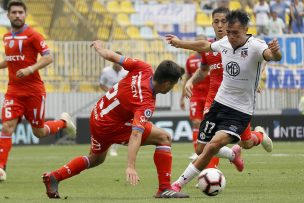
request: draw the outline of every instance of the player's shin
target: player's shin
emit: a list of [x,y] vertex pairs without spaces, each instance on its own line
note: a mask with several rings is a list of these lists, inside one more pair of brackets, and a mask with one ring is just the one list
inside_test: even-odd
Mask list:
[[154,162],[157,170],[159,183],[159,191],[162,191],[166,189],[171,189],[170,181],[171,181],[172,160],[171,147],[171,146],[156,146],[156,147],[154,155]]
[[12,145],[12,136],[11,134],[7,134],[3,132],[1,132],[0,137],[0,168],[4,169],[6,165],[8,159],[9,153],[11,149]]
[[78,174],[84,170],[90,167],[90,165],[89,160],[87,156],[81,156],[73,159],[67,164],[57,170],[52,172],[52,173],[55,177],[57,181],[61,181],[63,180],[71,177]]
[[189,182],[194,178],[199,175],[200,171],[200,170],[197,169],[193,164],[194,163],[190,163],[183,173],[182,174],[177,180],[178,181],[175,181],[176,184],[177,182],[179,186],[182,187]]
[[234,154],[232,150],[233,149],[228,148],[230,147],[225,146],[221,148],[220,148],[219,152],[215,155],[220,158],[224,158],[229,160],[231,161],[233,160],[235,155]]

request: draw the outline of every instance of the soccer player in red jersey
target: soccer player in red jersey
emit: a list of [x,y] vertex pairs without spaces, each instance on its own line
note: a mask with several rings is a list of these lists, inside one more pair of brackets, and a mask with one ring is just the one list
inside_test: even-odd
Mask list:
[[[45,104],[46,95],[44,85],[40,77],[38,70],[45,67],[52,62],[52,57],[49,49],[42,36],[37,32],[25,24],[26,12],[26,5],[20,0],[11,0],[8,5],[8,17],[11,23],[12,28],[11,32],[5,34],[3,38],[5,50],[5,60],[0,63],[0,69],[8,67],[9,77],[8,87],[2,109],[2,119],[3,123],[0,138],[0,180],[6,180],[6,175],[5,170],[10,150],[12,146],[12,135],[15,130],[18,123],[24,115],[26,119],[31,124],[33,133],[36,137],[41,138],[51,134],[56,134],[59,130],[65,128],[71,136],[76,134],[76,129],[67,113],[62,113],[60,120],[44,122]],[[37,62],[38,53],[43,57]]]
[[[203,116],[203,110],[205,103],[209,87],[209,76],[208,76],[201,81],[193,85],[192,93],[193,93],[190,99],[190,119],[192,123],[192,129],[193,133],[192,135],[193,139],[192,140],[194,148],[194,151],[196,151],[198,131],[199,131],[199,126],[202,120]],[[183,85],[183,89],[180,101],[180,105],[181,109],[185,110],[185,100],[184,100],[186,95],[184,86],[185,87],[186,83],[191,76],[195,73],[196,70],[200,68],[201,64],[201,57],[202,59],[201,53],[196,52],[196,53],[190,55],[187,60],[186,62],[185,71],[186,69],[185,79]],[[193,160],[197,158],[197,154],[195,152],[188,158]],[[202,35],[196,37],[196,40],[205,39],[206,39],[206,37]]]
[[94,41],[91,46],[105,59],[112,62],[120,64],[125,70],[129,71],[126,77],[121,80],[108,91],[96,104],[92,111],[90,119],[91,143],[91,148],[88,156],[80,156],[73,159],[68,163],[62,167],[50,173],[43,173],[43,181],[46,187],[48,198],[59,198],[58,187],[59,182],[78,174],[84,170],[97,166],[103,163],[106,157],[109,147],[113,144],[128,144],[128,158],[126,172],[126,178],[132,185],[136,185],[140,179],[135,168],[136,156],[141,145],[155,145],[154,161],[158,175],[159,188],[155,196],[157,198],[185,198],[190,196],[182,193],[173,191],[170,184],[172,162],[171,145],[171,140],[170,136],[165,130],[158,128],[148,121],[152,114],[155,108],[155,100],[158,93],[165,94],[170,91],[182,76],[185,70],[172,61],[166,60],[160,63],[154,74],[151,66],[145,62],[119,55],[112,51],[104,48],[101,41]]

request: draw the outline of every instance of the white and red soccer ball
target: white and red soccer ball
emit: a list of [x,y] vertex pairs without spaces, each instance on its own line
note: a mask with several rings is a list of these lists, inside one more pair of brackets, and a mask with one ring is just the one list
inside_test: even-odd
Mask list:
[[219,194],[225,187],[226,183],[226,180],[223,174],[220,170],[213,168],[209,168],[204,170],[199,174],[198,179],[198,188],[204,193],[209,196],[215,196]]

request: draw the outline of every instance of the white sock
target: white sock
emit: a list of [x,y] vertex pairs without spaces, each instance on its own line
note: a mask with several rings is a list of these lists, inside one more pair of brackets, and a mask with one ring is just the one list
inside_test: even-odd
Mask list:
[[234,159],[235,155],[234,153],[229,147],[225,146],[221,148],[220,148],[219,152],[215,155],[220,158],[225,158],[230,160],[231,161]]
[[189,182],[194,178],[199,175],[200,172],[191,162],[182,174],[178,179],[176,182],[177,182],[182,186],[188,183]]

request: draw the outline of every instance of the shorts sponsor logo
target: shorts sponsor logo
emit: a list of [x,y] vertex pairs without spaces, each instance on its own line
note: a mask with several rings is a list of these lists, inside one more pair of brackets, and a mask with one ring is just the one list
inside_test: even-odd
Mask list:
[[147,108],[144,112],[145,117],[150,118],[152,115],[152,110],[148,109]]
[[232,124],[229,128],[229,130],[233,131],[234,132],[238,131],[237,130],[237,126],[233,125]]

